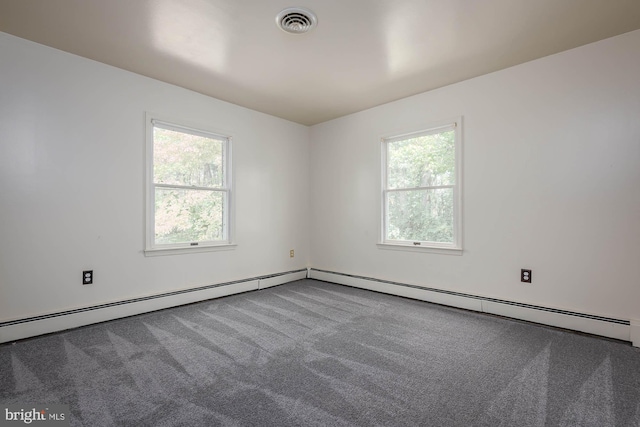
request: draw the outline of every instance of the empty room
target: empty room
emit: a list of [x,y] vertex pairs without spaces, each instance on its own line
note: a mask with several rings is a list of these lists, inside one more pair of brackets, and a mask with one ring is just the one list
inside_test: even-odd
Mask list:
[[0,425],[121,426],[640,426],[640,3],[636,0],[355,0],[351,1],[113,0],[0,0]]

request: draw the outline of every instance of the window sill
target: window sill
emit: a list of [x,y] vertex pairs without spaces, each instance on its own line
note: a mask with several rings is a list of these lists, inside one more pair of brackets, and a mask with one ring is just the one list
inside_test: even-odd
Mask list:
[[422,245],[418,246],[406,244],[392,243],[377,243],[378,249],[393,250],[406,251],[413,252],[432,253],[461,256],[463,252],[462,248],[443,247]]
[[182,255],[192,253],[198,253],[231,250],[236,248],[237,244],[231,243],[233,244],[206,245],[200,246],[178,247],[159,248],[147,249],[144,250],[144,255],[148,257],[170,255]]

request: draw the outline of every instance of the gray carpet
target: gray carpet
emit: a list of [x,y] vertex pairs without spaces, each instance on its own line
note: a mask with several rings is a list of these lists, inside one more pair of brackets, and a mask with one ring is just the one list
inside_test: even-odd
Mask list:
[[25,403],[69,404],[71,409],[71,425],[192,426],[235,425],[258,426],[591,426],[640,426],[640,350],[627,344],[317,281],[304,280],[268,289],[137,316],[0,346],[0,404]]

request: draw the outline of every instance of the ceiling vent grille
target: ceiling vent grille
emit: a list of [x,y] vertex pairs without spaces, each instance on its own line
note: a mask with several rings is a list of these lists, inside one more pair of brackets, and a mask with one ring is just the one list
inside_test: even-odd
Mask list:
[[276,22],[279,28],[286,32],[294,34],[300,34],[308,32],[317,25],[317,17],[313,12],[307,9],[294,7],[296,8],[288,8],[281,11],[276,18]]

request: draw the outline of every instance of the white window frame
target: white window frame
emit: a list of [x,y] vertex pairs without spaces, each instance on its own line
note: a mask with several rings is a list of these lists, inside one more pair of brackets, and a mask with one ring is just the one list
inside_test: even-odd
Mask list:
[[[233,180],[232,143],[233,137],[199,124],[190,124],[183,121],[167,118],[151,113],[146,113],[146,145],[145,168],[145,187],[146,191],[145,206],[145,256],[167,255],[232,249],[236,246],[233,240],[234,234],[234,203]],[[154,147],[154,127],[201,136],[223,141],[223,153],[225,174],[223,187],[213,189],[190,186],[158,184],[154,183],[153,159]],[[223,211],[223,240],[217,241],[207,241],[189,242],[174,244],[155,244],[155,189],[159,186],[167,188],[199,189],[226,193]]]
[[[422,252],[441,253],[455,255],[461,255],[463,251],[462,230],[462,116],[456,118],[429,124],[421,130],[390,134],[380,137],[381,167],[381,209],[378,247],[382,249],[405,250]],[[455,148],[455,181],[453,185],[430,187],[419,187],[415,189],[422,189],[453,188],[453,243],[448,243],[425,241],[411,241],[387,239],[387,196],[389,192],[408,189],[410,188],[394,189],[388,189],[387,167],[388,143],[414,137],[442,132],[449,130],[455,130],[454,144]]]

